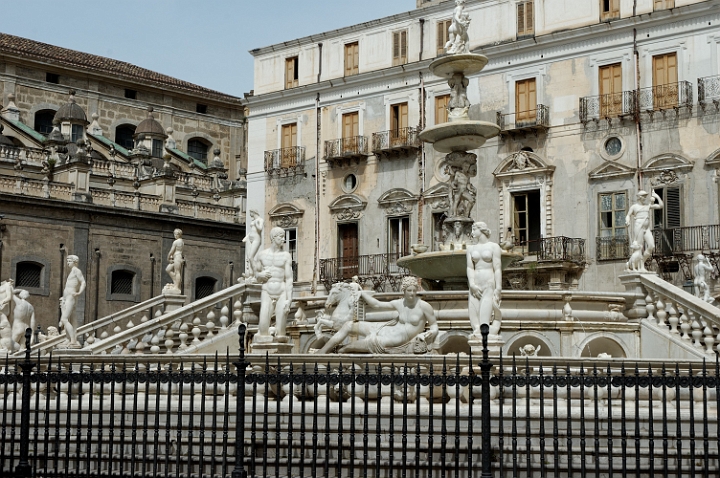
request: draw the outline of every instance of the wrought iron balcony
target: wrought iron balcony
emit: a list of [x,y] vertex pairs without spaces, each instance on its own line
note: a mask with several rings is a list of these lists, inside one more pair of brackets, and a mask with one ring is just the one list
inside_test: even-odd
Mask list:
[[339,162],[345,159],[358,159],[368,156],[368,142],[366,136],[353,136],[325,141],[325,159],[331,163]]
[[265,170],[268,175],[295,174],[304,171],[305,152],[305,148],[298,146],[265,151]]
[[657,228],[652,230],[653,235],[655,242],[655,255],[667,255],[714,251],[720,250],[720,225],[702,225],[697,226],[670,228]]
[[596,237],[596,257],[597,261],[626,260],[630,257],[629,240],[627,235],[616,235],[618,236]]
[[571,238],[563,236],[555,236],[551,237],[543,237],[526,241],[517,241],[513,250],[516,252],[520,252],[524,255],[537,255],[537,262],[574,262],[583,263],[586,261],[585,250],[585,239],[579,238]]
[[374,289],[379,290],[388,282],[396,290],[400,279],[405,276],[410,274],[408,270],[396,264],[397,259],[404,255],[397,253],[364,255],[351,257],[320,259],[320,279],[325,285],[328,290],[333,283],[352,279],[355,275],[362,283],[371,283]]
[[382,156],[399,155],[403,153],[408,153],[419,149],[420,145],[417,128],[411,127],[403,128],[375,133],[372,136],[372,152],[377,156]]
[[634,91],[625,91],[620,93],[591,96],[580,98],[580,120],[584,125],[589,121],[593,121],[633,115],[636,110],[637,100],[637,96]]
[[509,134],[530,131],[543,131],[549,128],[550,121],[549,118],[549,106],[538,104],[535,110],[531,110],[504,114],[499,110],[496,115],[497,123],[501,130],[501,134]]
[[637,90],[639,109],[643,112],[652,113],[656,111],[661,111],[673,109],[678,113],[680,108],[685,107],[691,109],[693,104],[692,93],[692,83],[685,81],[680,82],[654,86]]
[[720,109],[720,75],[717,76],[698,78],[698,102],[700,106],[704,111],[707,105],[713,103],[716,109]]

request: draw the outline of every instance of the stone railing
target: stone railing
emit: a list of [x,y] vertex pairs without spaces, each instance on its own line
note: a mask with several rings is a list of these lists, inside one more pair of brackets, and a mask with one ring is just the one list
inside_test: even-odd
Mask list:
[[72,195],[73,189],[71,185],[63,183],[55,183],[39,179],[33,179],[25,177],[15,176],[0,175],[0,191],[8,193],[36,197],[59,199],[69,200]]
[[0,162],[11,162],[15,163],[19,162],[25,164],[40,166],[42,165],[42,161],[46,159],[46,154],[44,150],[36,148],[21,147],[16,147],[5,145],[0,145]]
[[93,170],[93,175],[106,176],[113,176],[116,178],[133,180],[136,175],[136,170],[134,165],[125,163],[115,162],[114,167],[112,162],[106,160],[94,159],[92,164]]
[[180,172],[178,175],[177,182],[178,186],[183,186],[189,188],[196,188],[200,191],[204,191],[208,192],[213,190],[213,180],[212,178],[192,173]]
[[720,351],[720,309],[669,283],[654,274],[638,274],[639,279],[648,294],[645,299],[648,321],[657,325],[661,332],[695,349],[698,353],[713,356]]

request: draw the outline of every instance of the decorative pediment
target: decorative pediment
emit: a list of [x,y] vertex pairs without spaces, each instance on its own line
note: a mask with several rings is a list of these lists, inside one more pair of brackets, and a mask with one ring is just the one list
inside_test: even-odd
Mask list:
[[449,210],[450,206],[449,197],[449,189],[447,183],[439,183],[427,189],[424,195],[425,201],[429,205],[432,210],[437,212]]
[[346,194],[338,197],[329,205],[330,212],[338,220],[358,219],[362,217],[363,212],[367,205],[367,200],[361,196],[356,194]]
[[636,174],[636,169],[616,162],[606,161],[599,167],[590,172],[588,175],[591,180],[598,180],[614,178],[632,177]]
[[299,220],[304,214],[304,210],[299,209],[298,207],[290,203],[281,203],[271,209],[268,214],[272,223],[279,227],[285,228],[297,226]]
[[379,206],[385,209],[387,214],[406,214],[411,212],[414,204],[417,202],[418,198],[406,189],[400,188],[395,188],[384,193],[378,200]]
[[720,149],[716,150],[707,157],[705,161],[705,165],[712,168],[720,168]]
[[494,171],[493,175],[498,178],[510,176],[525,175],[535,175],[538,173],[549,175],[554,172],[555,166],[547,164],[542,158],[533,152],[525,151],[518,151],[505,158]]
[[654,157],[645,162],[645,163],[642,167],[643,172],[651,172],[655,171],[659,172],[669,170],[677,173],[684,172],[688,172],[692,170],[694,164],[681,156],[673,153],[665,153]]

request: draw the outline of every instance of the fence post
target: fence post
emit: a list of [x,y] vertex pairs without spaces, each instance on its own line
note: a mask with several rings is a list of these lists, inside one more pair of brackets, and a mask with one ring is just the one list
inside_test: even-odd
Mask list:
[[25,332],[26,345],[25,360],[20,365],[23,375],[21,404],[22,402],[21,415],[20,448],[20,458],[19,463],[15,469],[15,476],[19,478],[24,478],[32,476],[32,470],[29,461],[30,418],[31,386],[31,373],[33,369],[37,364],[30,361],[32,329],[27,328]]
[[481,371],[481,407],[482,420],[481,424],[482,444],[482,467],[481,478],[491,478],[491,462],[492,458],[491,447],[491,435],[490,394],[490,369],[493,367],[488,358],[488,346],[489,324],[482,324],[480,328],[482,339],[482,361],[480,365]]
[[238,360],[235,364],[238,374],[236,395],[237,399],[236,439],[235,448],[235,467],[232,472],[232,478],[247,478],[247,473],[244,466],[245,408],[245,384],[246,368],[248,364],[245,360],[245,338],[247,327],[245,324],[241,323],[238,328],[239,338],[239,356]]

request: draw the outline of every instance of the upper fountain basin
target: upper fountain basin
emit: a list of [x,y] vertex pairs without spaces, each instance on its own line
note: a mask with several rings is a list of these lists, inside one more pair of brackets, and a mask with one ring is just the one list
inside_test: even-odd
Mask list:
[[448,79],[452,78],[454,74],[461,73],[466,76],[480,72],[485,67],[488,62],[488,58],[483,55],[468,53],[466,54],[451,54],[439,57],[430,64],[429,68],[433,74],[439,77]]
[[455,151],[468,151],[479,148],[485,143],[487,139],[497,136],[501,130],[497,124],[484,121],[464,120],[457,120],[446,123],[439,124],[425,129],[419,134],[419,138],[425,142],[432,143],[437,152],[448,153]]

